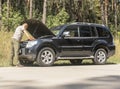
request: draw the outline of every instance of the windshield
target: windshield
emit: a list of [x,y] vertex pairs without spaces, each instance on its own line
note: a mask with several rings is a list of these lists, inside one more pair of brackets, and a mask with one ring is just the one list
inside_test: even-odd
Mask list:
[[60,26],[57,26],[50,29],[56,36],[60,33],[61,30],[64,25]]

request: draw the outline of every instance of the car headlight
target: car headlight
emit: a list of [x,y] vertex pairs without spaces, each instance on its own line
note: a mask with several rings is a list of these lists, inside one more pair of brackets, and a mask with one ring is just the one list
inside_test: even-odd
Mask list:
[[26,46],[26,48],[28,48],[32,47],[37,44],[37,41],[29,41]]

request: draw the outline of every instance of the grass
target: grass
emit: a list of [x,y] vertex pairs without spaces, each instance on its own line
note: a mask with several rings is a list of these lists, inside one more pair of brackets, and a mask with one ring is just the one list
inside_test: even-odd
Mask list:
[[9,59],[10,53],[10,49],[11,45],[10,44],[11,40],[12,32],[7,33],[9,32],[0,31],[0,66],[8,66]]
[[[0,66],[4,67],[5,66],[9,66],[8,63],[9,65],[10,54],[11,42],[11,38],[13,34],[13,32],[8,32],[0,31]],[[120,63],[120,41],[116,39],[115,42],[116,47],[116,51],[115,55],[109,58],[107,62],[111,64],[112,63]],[[58,61],[54,64],[60,64],[58,65],[63,64],[70,64],[70,62],[66,60],[67,61]],[[92,62],[88,60],[84,60],[83,63],[84,64],[89,64]]]
[[116,51],[115,55],[111,57],[108,59],[108,63],[120,63],[120,40],[118,38],[116,41],[115,39]]

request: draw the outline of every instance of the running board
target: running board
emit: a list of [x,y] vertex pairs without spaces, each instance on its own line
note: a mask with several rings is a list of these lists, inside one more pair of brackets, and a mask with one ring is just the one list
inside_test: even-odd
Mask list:
[[56,59],[93,59],[94,57],[95,56],[92,56],[88,57],[59,57]]

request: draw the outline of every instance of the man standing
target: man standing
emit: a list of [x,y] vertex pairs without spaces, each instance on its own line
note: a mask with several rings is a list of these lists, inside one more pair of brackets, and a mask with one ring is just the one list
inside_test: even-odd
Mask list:
[[22,66],[19,61],[19,53],[20,43],[24,33],[25,33],[25,34],[29,40],[34,40],[34,38],[30,36],[29,35],[27,31],[26,31],[28,27],[28,25],[29,24],[25,23],[24,24],[17,27],[13,36],[12,39],[11,46],[12,44],[11,50],[11,54],[10,65],[13,66],[14,66],[13,62],[14,58],[17,62],[17,66]]

